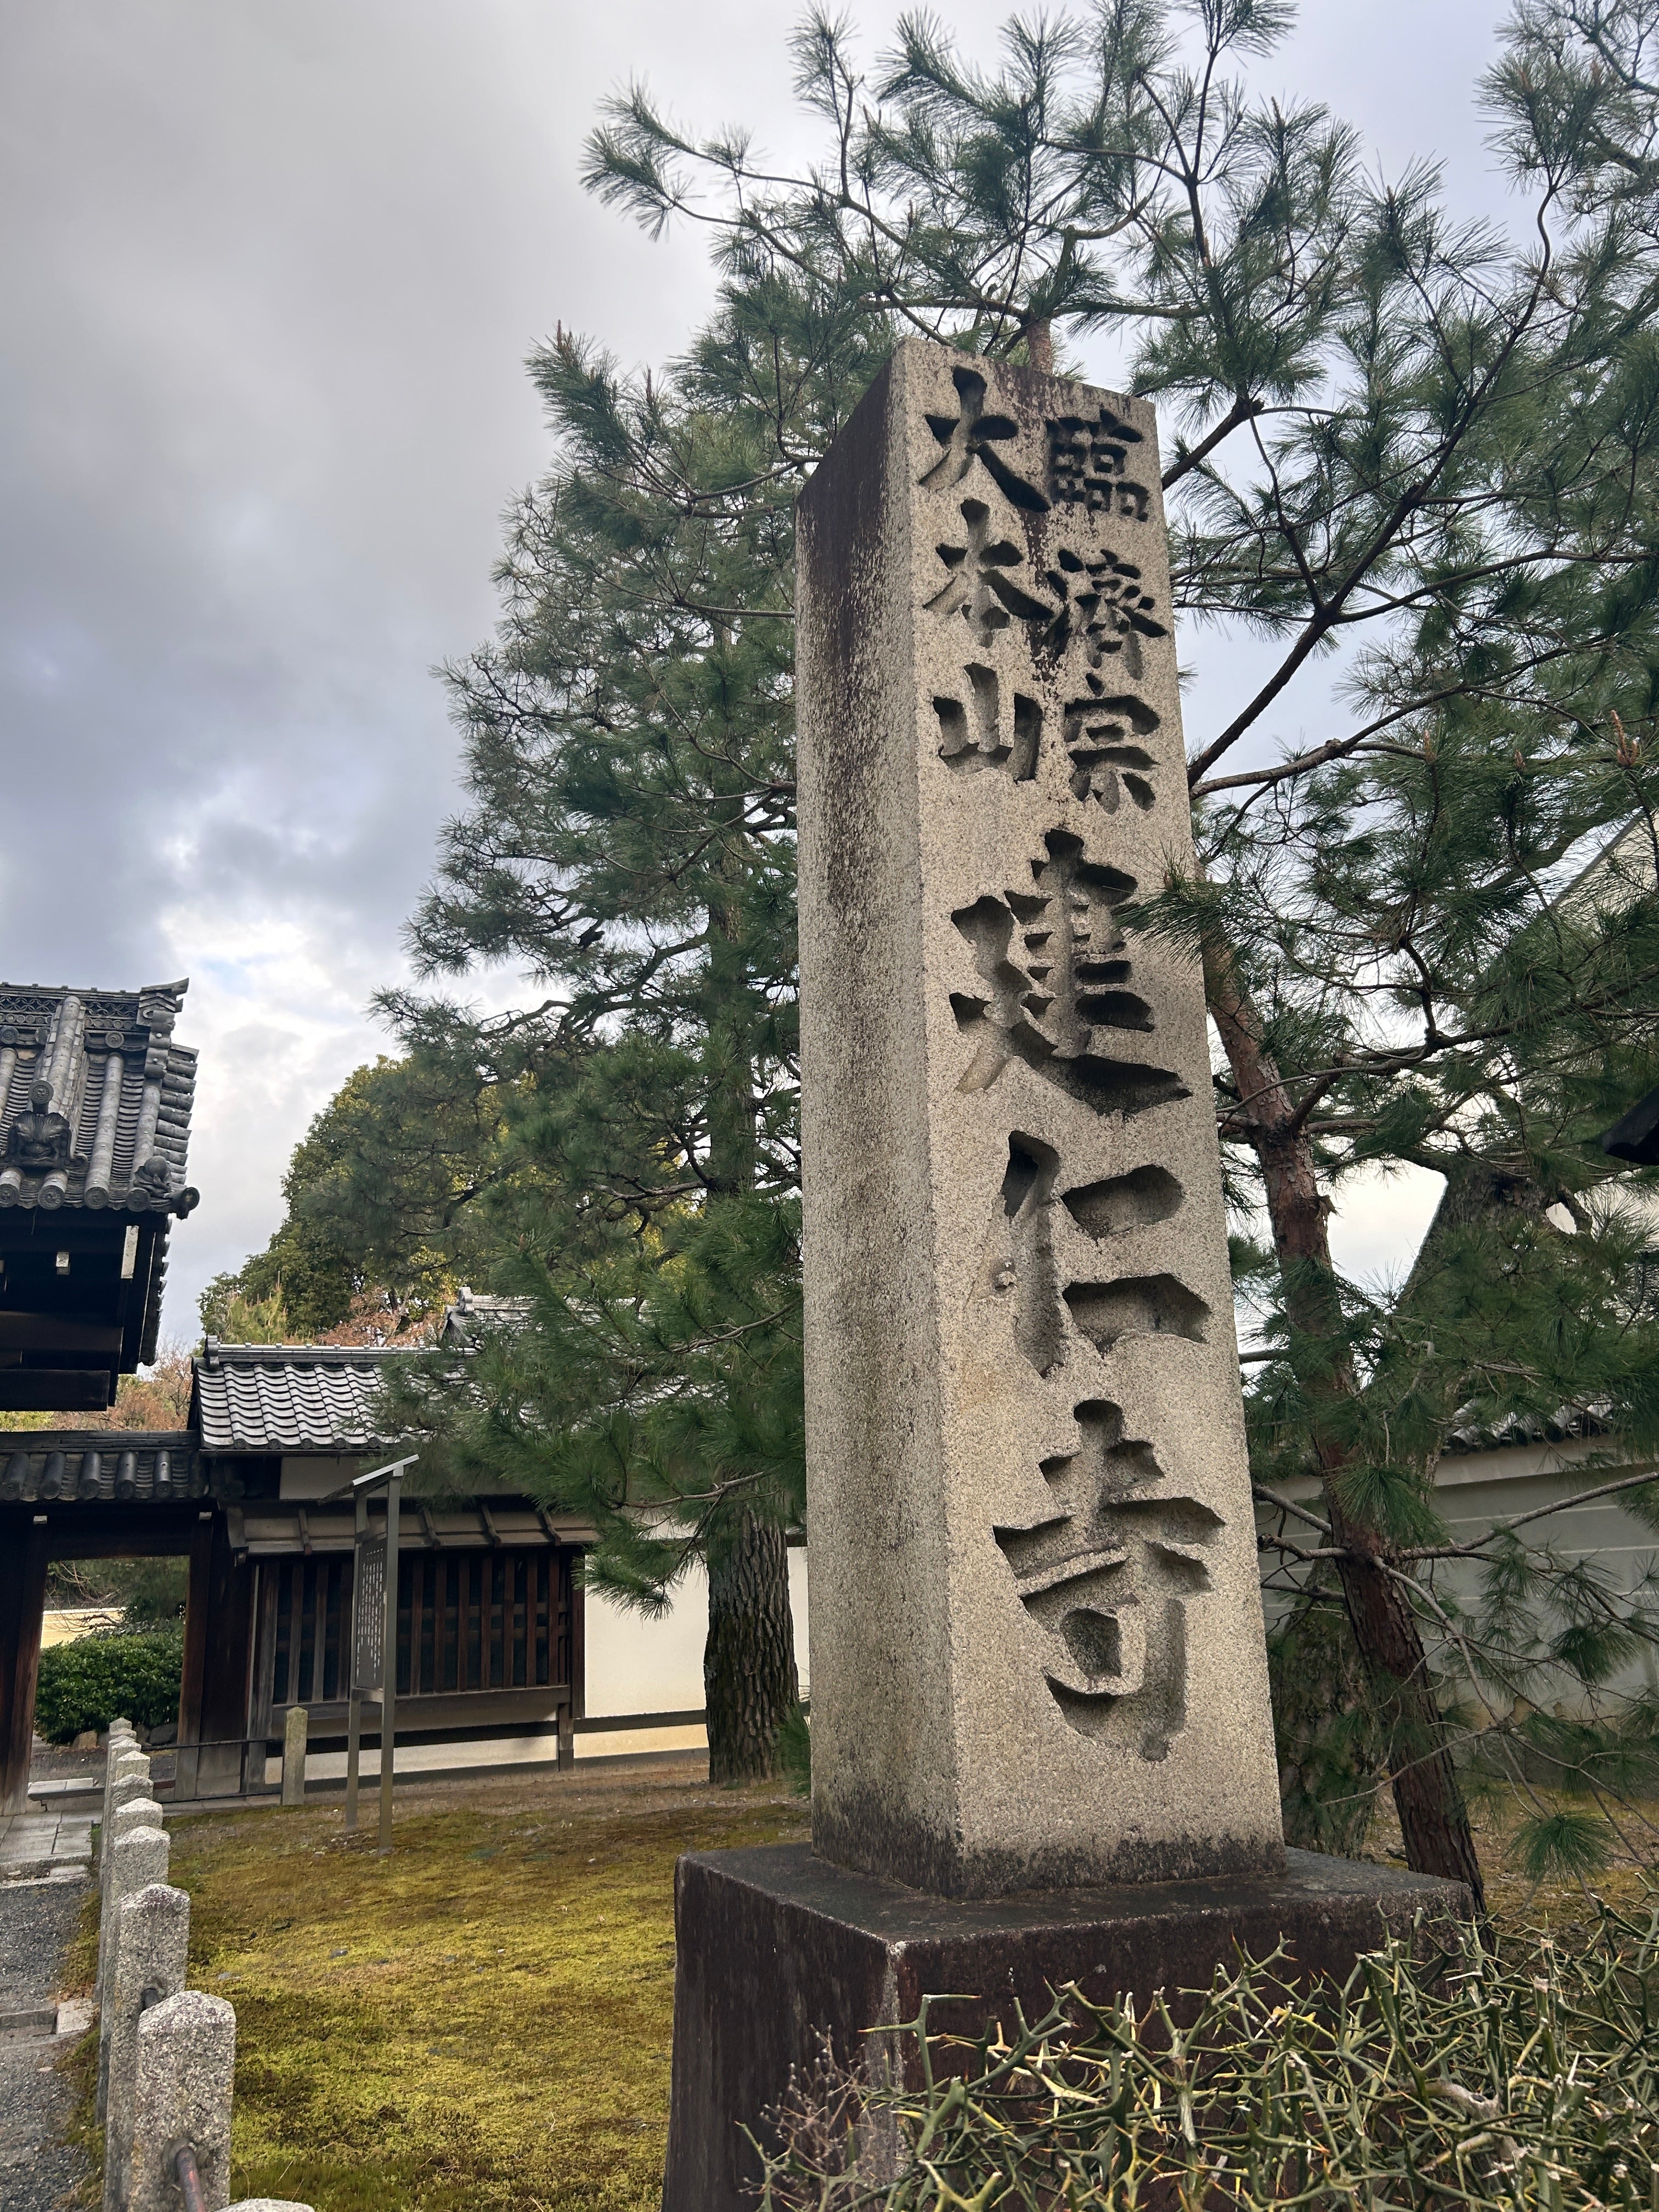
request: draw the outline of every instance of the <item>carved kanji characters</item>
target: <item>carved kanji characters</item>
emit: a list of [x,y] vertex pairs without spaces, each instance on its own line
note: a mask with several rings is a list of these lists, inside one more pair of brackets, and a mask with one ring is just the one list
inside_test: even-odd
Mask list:
[[945,450],[941,458],[920,479],[925,488],[947,490],[963,482],[976,464],[981,465],[1011,503],[1028,512],[1047,512],[1049,503],[1042,492],[1016,473],[995,448],[1018,437],[1018,426],[1009,416],[985,413],[986,380],[980,373],[960,366],[951,372],[960,405],[956,417],[931,414],[926,417],[933,434]]
[[1042,1466],[1056,1510],[1050,1516],[1026,1528],[999,1527],[995,1532],[1027,1610],[1048,1634],[1044,1678],[1067,1721],[1083,1735],[1132,1741],[1143,1759],[1161,1760],[1187,1720],[1187,1607],[1212,1587],[1204,1553],[1225,1525],[1223,1517],[1196,1498],[1163,1492],[1164,1475],[1150,1443],[1126,1437],[1120,1407],[1100,1400],[1075,1407],[1080,1448]]

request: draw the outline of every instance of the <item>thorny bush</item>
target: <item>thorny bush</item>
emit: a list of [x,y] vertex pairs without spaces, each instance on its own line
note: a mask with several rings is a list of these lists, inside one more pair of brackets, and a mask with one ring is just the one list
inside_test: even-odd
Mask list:
[[1473,1931],[1456,1954],[1425,1954],[1423,1930],[1362,1958],[1344,1986],[1293,1987],[1283,1954],[1219,1970],[1212,1987],[1172,2009],[1161,1996],[1097,2007],[1069,1986],[1041,2021],[993,2024],[976,2045],[928,2033],[927,2007],[906,2033],[920,2038],[923,2087],[875,2086],[825,2058],[769,2118],[763,2212],[1133,2212],[1133,2208],[1445,2207],[1650,2208],[1659,2200],[1659,1905],[1651,1899],[1643,1918],[1597,1905],[1596,1925],[1570,1948],[1545,1934],[1506,1942],[1497,1955]]

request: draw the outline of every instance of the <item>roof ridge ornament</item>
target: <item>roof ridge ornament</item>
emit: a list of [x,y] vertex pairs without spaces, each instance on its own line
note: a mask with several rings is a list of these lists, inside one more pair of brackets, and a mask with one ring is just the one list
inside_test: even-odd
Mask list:
[[52,1109],[53,1085],[43,1078],[37,1078],[30,1086],[28,1107],[16,1116],[7,1135],[5,1160],[29,1173],[45,1173],[70,1165],[72,1131],[68,1117]]

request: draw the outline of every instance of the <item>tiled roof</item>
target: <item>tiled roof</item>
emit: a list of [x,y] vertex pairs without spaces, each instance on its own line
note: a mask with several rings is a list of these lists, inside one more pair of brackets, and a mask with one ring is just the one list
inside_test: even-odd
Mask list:
[[1507,1415],[1488,1425],[1468,1421],[1449,1431],[1444,1448],[1447,1455],[1466,1454],[1546,1443],[1553,1443],[1609,1435],[1608,1407],[1604,1401],[1600,1406],[1558,1407],[1547,1419],[1516,1414]]
[[172,1041],[187,983],[181,981],[127,992],[0,984],[0,1206],[111,1208],[125,1212],[188,1213],[198,1200],[185,1176],[198,1054]]
[[398,1354],[382,1348],[229,1345],[209,1337],[204,1354],[195,1360],[191,1419],[204,1451],[210,1453],[331,1453],[368,1449],[382,1440],[374,1431],[373,1409],[383,1362]]
[[522,1323],[532,1310],[532,1302],[528,1297],[483,1295],[473,1291],[469,1285],[460,1285],[456,1300],[446,1307],[440,1340],[451,1348],[474,1340],[485,1328]]
[[106,1431],[76,1432],[14,1432],[0,1435],[0,1503],[104,1500],[162,1503],[202,1497],[208,1486],[191,1433]]

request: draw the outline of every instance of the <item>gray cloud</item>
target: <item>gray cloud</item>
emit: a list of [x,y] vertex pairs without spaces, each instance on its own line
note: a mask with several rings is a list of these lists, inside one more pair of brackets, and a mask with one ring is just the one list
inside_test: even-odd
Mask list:
[[[398,928],[428,869],[436,825],[455,800],[455,745],[430,669],[487,630],[501,505],[545,465],[547,443],[521,361],[556,319],[596,334],[630,362],[672,354],[708,296],[698,239],[653,245],[579,191],[575,156],[600,96],[638,70],[699,125],[757,118],[775,149],[805,142],[788,107],[787,11],[757,0],[631,0],[602,9],[492,0],[91,0],[73,8],[0,0],[0,721],[5,759],[0,848],[0,970],[18,980],[128,983],[189,972],[195,981],[179,1033],[204,1049],[195,1179],[205,1202],[177,1238],[168,1325],[187,1335],[200,1283],[266,1237],[280,1215],[279,1173],[306,1122],[352,1066],[382,1043],[362,1014],[369,991],[403,972]],[[1389,164],[1447,146],[1461,198],[1479,207],[1486,186],[1468,90],[1490,48],[1492,7],[1320,0],[1273,72],[1286,91],[1316,91],[1369,130]],[[965,40],[984,53],[1003,9],[975,3],[951,11]],[[1199,638],[1198,716],[1229,672]],[[865,11],[879,34],[898,9]]]

